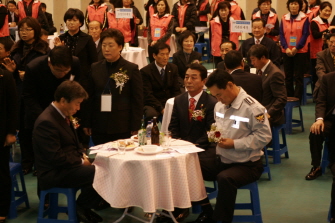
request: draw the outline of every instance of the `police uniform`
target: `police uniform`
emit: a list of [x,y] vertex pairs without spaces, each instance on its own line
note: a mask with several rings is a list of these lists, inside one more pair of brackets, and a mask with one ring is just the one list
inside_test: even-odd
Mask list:
[[202,167],[203,174],[205,180],[217,180],[219,190],[213,217],[214,220],[225,222],[232,222],[237,191],[237,188],[253,182],[259,179],[263,171],[263,165],[260,158],[263,154],[262,148],[270,142],[271,138],[271,132],[269,122],[266,115],[264,107],[256,100],[250,96],[241,87],[239,93],[231,105],[226,105],[219,102],[215,105],[214,114],[217,127],[221,132],[223,138],[229,138],[234,140],[234,148],[230,149],[225,149],[218,146],[216,148],[217,160],[206,167]]

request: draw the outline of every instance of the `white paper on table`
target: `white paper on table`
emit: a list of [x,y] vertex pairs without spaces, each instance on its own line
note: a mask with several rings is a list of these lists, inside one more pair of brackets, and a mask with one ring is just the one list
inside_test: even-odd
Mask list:
[[96,151],[96,154],[97,152],[99,156],[103,156],[108,157],[118,154],[118,151]]
[[195,146],[189,145],[191,146],[171,146],[170,148],[178,152],[179,153],[184,154],[191,153],[195,153],[204,151],[204,149],[199,148]]
[[99,152],[100,153],[102,151],[109,152],[117,150],[117,143],[113,142],[107,142],[109,143],[101,144],[96,146],[90,147],[90,154],[95,154]]

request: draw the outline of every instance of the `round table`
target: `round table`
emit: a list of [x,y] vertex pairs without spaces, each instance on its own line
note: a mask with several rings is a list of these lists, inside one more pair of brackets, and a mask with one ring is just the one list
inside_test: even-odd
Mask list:
[[127,60],[138,65],[139,69],[143,68],[144,66],[148,65],[148,63],[146,55],[145,50],[139,47],[129,47],[127,50],[124,48],[121,53],[122,57]]

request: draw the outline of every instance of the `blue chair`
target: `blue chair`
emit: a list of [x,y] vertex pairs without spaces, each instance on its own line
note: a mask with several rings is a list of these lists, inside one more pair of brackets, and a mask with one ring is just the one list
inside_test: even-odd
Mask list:
[[313,98],[313,94],[311,93],[307,93],[307,85],[310,84],[312,90],[312,86],[311,84],[312,82],[312,76],[310,74],[306,74],[304,75],[303,86],[303,94],[302,96],[301,105],[305,105],[307,104],[307,100]]
[[269,164],[268,160],[268,156],[267,147],[264,147],[265,165],[264,163],[263,166],[264,169],[262,174],[263,174],[267,173],[268,175],[269,180],[272,180],[271,175]]
[[[302,128],[302,132],[304,132],[304,129],[302,112],[300,104],[299,99],[294,97],[288,97],[287,99],[287,103],[285,107],[286,128],[287,135],[288,134],[292,134],[292,128],[295,127],[300,127]],[[293,108],[298,106],[299,110],[300,120],[292,119]]]
[[[202,59],[203,61],[208,60],[209,60],[209,57],[208,50],[206,50],[207,44],[205,43],[196,43],[194,46],[195,50],[200,53],[201,53],[202,57]],[[204,56],[204,55],[206,51],[206,56]]]
[[[52,188],[50,189],[41,191],[40,196],[40,200],[38,216],[37,223],[56,223],[58,222],[77,223],[76,208],[76,193],[78,190],[78,188]],[[67,207],[58,206],[58,194],[60,193],[65,194],[67,197]],[[59,213],[67,213],[68,217],[68,220],[58,220],[57,218]],[[45,199],[47,194],[49,194],[49,204],[48,208],[44,209],[45,207],[45,203],[44,205]],[[43,217],[48,216],[48,219]]]
[[[271,147],[269,146],[273,150],[267,150],[268,155],[269,155],[273,157],[273,163],[276,164],[280,164],[281,162],[281,155],[285,153],[285,157],[288,158],[289,158],[287,143],[286,141],[285,124],[281,124],[283,125],[273,126],[272,129],[272,143]],[[282,143],[280,143],[280,140],[279,133],[281,130],[282,139]]]
[[[207,193],[208,199],[211,200],[217,197],[218,192],[218,188],[217,181],[213,181],[213,186],[215,187],[207,187],[205,188]],[[193,205],[192,208],[192,213],[194,214],[198,214],[202,212],[201,206],[199,205]]]
[[[30,208],[28,197],[26,190],[23,172],[22,171],[22,167],[20,163],[9,162],[11,180],[12,182],[11,194],[11,198],[10,209],[8,217],[10,219],[16,218],[18,216],[17,211],[17,207],[23,203],[25,203],[26,207],[26,208]],[[16,177],[17,175],[18,174],[19,174],[21,183],[22,190],[19,189],[19,185]]]
[[208,55],[210,56],[211,54],[211,50],[210,39],[208,38],[204,38],[204,42],[206,43],[206,50]]
[[328,156],[328,152],[327,139],[325,139],[323,151],[321,166],[322,174],[324,174],[329,164]]

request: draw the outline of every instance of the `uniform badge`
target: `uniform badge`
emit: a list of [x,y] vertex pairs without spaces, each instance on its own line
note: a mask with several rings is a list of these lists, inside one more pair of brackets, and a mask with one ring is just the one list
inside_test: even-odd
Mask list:
[[255,103],[253,99],[250,97],[248,97],[243,100],[249,105],[251,105]]
[[255,118],[257,121],[257,122],[262,123],[264,123],[265,119],[265,116],[263,112],[262,114],[256,115]]

